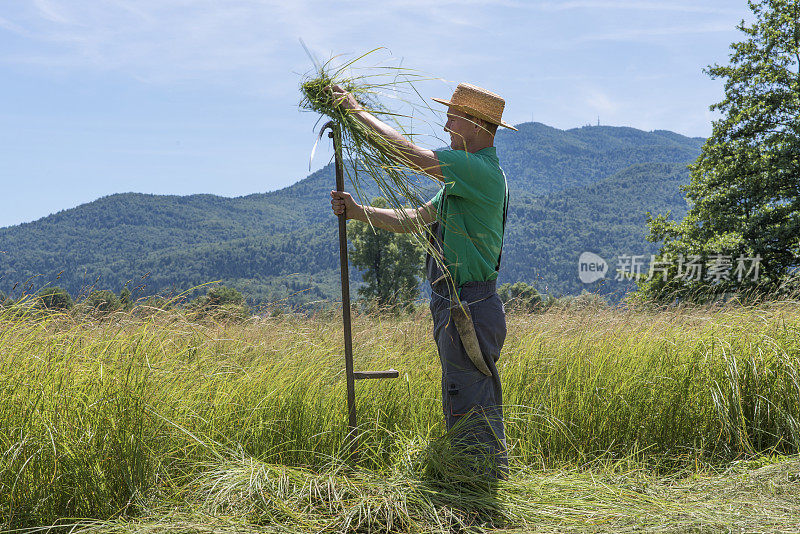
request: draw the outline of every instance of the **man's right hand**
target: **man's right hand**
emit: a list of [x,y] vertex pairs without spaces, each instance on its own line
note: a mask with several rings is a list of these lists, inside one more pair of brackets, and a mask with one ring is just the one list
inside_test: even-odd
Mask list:
[[[338,85],[332,85],[325,88],[330,91],[336,105],[343,109],[348,110],[358,119],[387,143],[377,142],[376,148],[384,152],[390,157],[402,165],[410,168],[416,172],[422,172],[440,181],[444,181],[438,158],[433,151],[420,148],[409,141],[393,128],[378,119],[373,115],[362,108],[353,95]],[[386,144],[391,145],[391,151],[387,148]],[[354,216],[348,214],[348,218],[354,218]]]
[[345,109],[356,111],[361,109],[361,106],[352,94],[337,84],[335,85],[329,86],[325,89],[331,90],[335,104],[335,105],[340,106]]
[[331,191],[331,203],[334,214],[338,216],[344,214],[347,219],[353,219],[357,217],[358,212],[362,207],[354,201],[349,193],[337,191]]

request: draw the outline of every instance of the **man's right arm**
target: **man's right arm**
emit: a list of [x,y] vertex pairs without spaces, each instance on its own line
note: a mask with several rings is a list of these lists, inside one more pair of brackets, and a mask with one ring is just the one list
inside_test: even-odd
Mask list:
[[399,210],[358,205],[347,192],[331,191],[331,203],[334,214],[338,215],[345,213],[347,219],[353,219],[365,222],[369,221],[376,227],[396,233],[408,233],[417,230],[420,226],[429,224],[436,219],[437,207],[431,201],[418,208],[408,208]]
[[342,108],[346,109],[381,138],[387,141],[387,146],[379,147],[400,164],[408,167],[414,171],[423,173],[440,181],[444,180],[438,158],[432,150],[422,148],[415,145],[409,141],[393,128],[364,109],[357,101],[354,96],[337,85],[330,87],[335,100]]

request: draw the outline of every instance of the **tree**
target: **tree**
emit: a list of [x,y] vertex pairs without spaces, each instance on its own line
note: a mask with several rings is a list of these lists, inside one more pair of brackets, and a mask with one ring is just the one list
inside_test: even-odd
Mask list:
[[[657,300],[699,297],[703,299],[733,293],[769,294],[790,291],[796,283],[795,274],[800,263],[800,96],[800,4],[795,0],[750,0],[749,5],[757,20],[749,27],[743,20],[738,27],[745,35],[745,40],[731,44],[730,64],[710,66],[705,72],[713,78],[725,79],[725,99],[710,108],[721,112],[722,118],[713,122],[713,134],[704,144],[700,157],[691,167],[691,183],[684,188],[690,206],[682,222],[668,220],[669,215],[647,216],[651,242],[663,241],[657,260],[661,269],[653,279],[640,284],[641,294]],[[690,271],[685,267],[690,260],[700,267]]]
[[[420,280],[423,273],[424,249],[416,240],[413,234],[395,233],[372,227],[367,223],[352,221],[348,226],[348,237],[351,244],[349,255],[352,264],[363,271],[362,278],[366,284],[358,289],[359,295],[368,300],[372,300],[380,307],[408,306],[418,297]],[[390,206],[385,199],[378,197],[371,202],[372,206],[384,208]]]
[[543,304],[542,297],[534,287],[524,282],[517,282],[513,284],[507,283],[501,285],[497,290],[498,295],[506,308],[531,312],[542,308]]
[[608,301],[600,294],[590,292],[584,289],[579,295],[568,295],[553,299],[549,302],[549,306],[557,308],[576,310],[592,309],[597,310],[610,307]]
[[90,293],[83,303],[90,311],[102,313],[110,313],[120,310],[123,306],[120,300],[115,293],[109,290],[98,290]]
[[127,287],[123,287],[120,293],[119,300],[123,309],[128,310],[132,309],[133,305],[131,291]]
[[227,305],[241,306],[245,306],[245,298],[239,291],[233,288],[224,286],[217,286],[219,287],[210,288],[207,292],[204,304],[208,307],[219,307]]
[[43,307],[49,310],[59,310],[64,311],[73,307],[73,300],[70,294],[63,288],[57,286],[54,286],[43,289],[38,292],[37,296]]
[[243,295],[237,290],[233,288],[224,286],[219,286],[208,289],[206,295],[195,299],[190,305],[190,309],[197,318],[211,316],[217,319],[230,319],[243,320],[250,316],[250,310],[246,303]]

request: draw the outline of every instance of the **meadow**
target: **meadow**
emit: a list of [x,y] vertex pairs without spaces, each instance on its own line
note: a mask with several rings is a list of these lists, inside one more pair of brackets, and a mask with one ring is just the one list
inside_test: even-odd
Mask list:
[[360,442],[357,457],[348,451],[340,316],[335,311],[309,316],[282,314],[243,321],[195,321],[180,313],[144,307],[99,318],[82,315],[0,312],[0,531],[49,527],[75,532],[628,532],[793,532],[800,521],[800,302],[789,300],[750,306],[551,309],[542,313],[508,312],[508,335],[500,362],[512,472],[509,480],[490,485],[461,472],[449,453],[441,415],[439,366],[427,308],[408,315],[355,314],[353,329],[357,370],[399,369],[399,379],[356,383]]

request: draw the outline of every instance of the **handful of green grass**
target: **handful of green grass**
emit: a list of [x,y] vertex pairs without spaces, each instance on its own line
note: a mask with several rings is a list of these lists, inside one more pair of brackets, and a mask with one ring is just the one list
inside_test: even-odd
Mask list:
[[420,196],[421,181],[418,173],[411,171],[412,165],[402,154],[394,143],[388,141],[363,124],[352,112],[337,105],[329,88],[334,85],[339,85],[354,96],[364,109],[395,129],[407,138],[412,139],[413,135],[403,124],[402,119],[412,119],[409,115],[390,111],[381,101],[391,92],[398,102],[410,106],[412,110],[420,105],[411,99],[412,95],[423,101],[413,86],[413,82],[422,79],[423,75],[406,68],[386,66],[371,67],[357,75],[356,63],[379,49],[377,49],[339,66],[334,66],[331,60],[317,67],[301,84],[301,108],[326,116],[336,122],[341,132],[341,141],[345,172],[353,188],[354,193],[360,198],[364,178],[370,179],[376,183],[383,197],[387,199],[392,207],[401,208],[404,204],[421,205],[423,200]]
[[[426,201],[432,178],[419,171],[394,143],[384,138],[360,121],[352,112],[336,104],[330,87],[337,84],[353,95],[365,110],[391,126],[412,143],[415,136],[403,122],[413,119],[418,123],[425,123],[420,118],[429,107],[414,86],[415,82],[432,79],[417,71],[397,66],[358,67],[357,63],[380,49],[375,49],[357,58],[335,66],[332,59],[322,65],[316,64],[314,71],[301,82],[301,109],[318,113],[335,121],[341,133],[341,145],[344,173],[360,203],[368,203],[363,192],[366,179],[376,183],[382,197],[386,199],[389,207],[401,213],[404,208],[422,206]],[[440,265],[443,272],[447,272],[442,256],[429,243],[430,228],[417,221],[412,227],[412,232]],[[402,113],[391,110],[381,102],[388,96],[410,109],[410,113]]]

